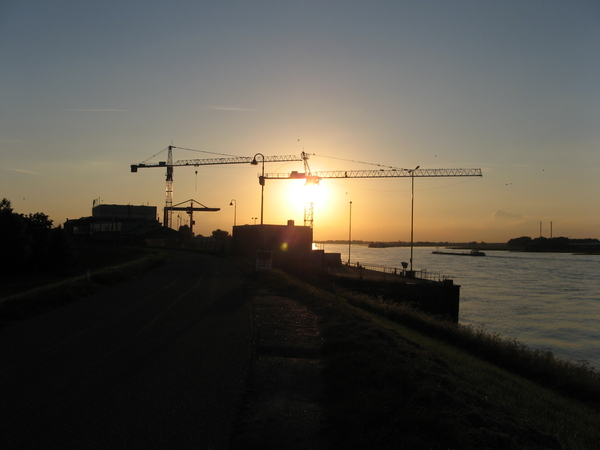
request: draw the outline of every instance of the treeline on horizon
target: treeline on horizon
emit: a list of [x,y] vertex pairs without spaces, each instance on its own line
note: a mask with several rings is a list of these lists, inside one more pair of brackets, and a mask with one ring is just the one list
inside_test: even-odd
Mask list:
[[512,239],[507,242],[508,249],[515,249],[532,252],[541,251],[559,252],[563,251],[590,250],[594,249],[600,252],[600,240],[594,238],[574,239],[566,237],[556,237],[550,238],[542,237],[534,238],[523,236],[523,237]]
[[[572,239],[567,237],[557,237],[549,238],[543,237],[533,238],[526,236],[521,237],[511,239],[504,243],[487,243],[483,241],[479,242],[473,241],[469,242],[427,241],[418,241],[413,243],[413,246],[420,247],[440,247],[467,248],[507,250],[532,252],[541,251],[559,252],[564,251],[575,251],[579,250],[586,251],[594,250],[600,252],[600,240],[595,238]],[[352,240],[351,243],[358,245],[381,244],[386,247],[409,247],[412,243],[405,241],[376,241]],[[349,240],[325,240],[321,241],[315,241],[316,243],[331,244],[349,244]]]
[[0,202],[0,234],[3,239],[3,244],[0,248],[0,258],[5,264],[5,272],[10,273],[27,272],[36,271],[62,273],[72,264],[75,258],[75,254],[71,240],[65,231],[61,226],[55,227],[47,214],[39,212],[27,215],[14,212],[10,200],[3,198]]

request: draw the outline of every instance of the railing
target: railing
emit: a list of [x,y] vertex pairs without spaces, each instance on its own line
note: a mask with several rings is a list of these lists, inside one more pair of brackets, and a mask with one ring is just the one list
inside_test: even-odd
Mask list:
[[[406,269],[400,268],[393,268],[374,264],[354,262],[351,262],[346,265],[353,267],[360,268],[381,273],[393,275],[407,277],[409,273]],[[453,280],[453,278],[448,276],[429,272],[425,269],[421,269],[420,271],[414,271],[414,277],[422,280],[431,281],[442,282],[446,280]]]

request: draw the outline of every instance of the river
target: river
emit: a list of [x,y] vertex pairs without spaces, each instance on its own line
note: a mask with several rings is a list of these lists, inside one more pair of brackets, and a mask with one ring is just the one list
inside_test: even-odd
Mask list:
[[[413,251],[413,269],[418,272],[422,269],[453,278],[455,283],[461,286],[459,323],[483,329],[489,333],[499,333],[505,338],[513,338],[535,349],[549,349],[559,358],[578,362],[585,361],[600,371],[600,255],[577,255],[562,253],[533,253],[498,251],[486,251],[484,257],[457,256],[432,254],[435,248],[415,247]],[[401,262],[410,262],[410,247],[373,248],[353,244],[350,250],[352,262],[368,263],[401,268]],[[341,253],[342,261],[348,261],[349,246],[345,244],[324,244],[326,253]]]

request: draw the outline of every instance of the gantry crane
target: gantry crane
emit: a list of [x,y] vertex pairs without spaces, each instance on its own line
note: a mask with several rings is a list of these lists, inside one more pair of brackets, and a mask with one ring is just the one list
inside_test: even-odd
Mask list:
[[[190,217],[190,228],[193,232],[193,227],[195,223],[193,216],[193,212],[219,211],[221,208],[211,208],[204,205],[192,199],[182,202],[171,207],[171,211],[183,211],[187,213]],[[191,204],[188,206],[180,206],[187,202]],[[200,207],[193,205],[195,204],[200,205]]]
[[[173,200],[173,168],[176,166],[192,166],[211,165],[234,164],[242,164],[246,163],[255,165],[258,163],[255,156],[260,155],[262,158],[263,168],[265,162],[277,162],[300,161],[303,159],[294,155],[274,156],[265,156],[259,153],[252,157],[248,157],[232,156],[224,158],[194,159],[173,161],[172,150],[176,148],[181,150],[200,151],[168,145],[167,161],[161,161],[154,163],[146,163],[147,160],[140,163],[131,165],[131,172],[135,173],[140,168],[166,168],[166,196],[163,226],[170,227],[172,222]],[[162,152],[162,151],[148,159],[150,159]],[[206,154],[212,152],[202,152]]]

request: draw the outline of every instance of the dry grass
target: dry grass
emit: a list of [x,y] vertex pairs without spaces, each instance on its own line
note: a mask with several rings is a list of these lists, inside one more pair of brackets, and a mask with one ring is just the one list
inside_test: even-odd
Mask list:
[[13,286],[13,294],[0,298],[0,326],[5,325],[21,320],[38,315],[86,296],[103,288],[135,277],[163,264],[165,260],[165,255],[160,253],[136,252],[135,257],[128,254],[120,264],[109,265],[108,259],[104,268],[90,271],[89,278],[87,274],[64,279],[60,281],[40,283],[29,283],[25,280],[18,286]]
[[586,366],[568,363],[557,359],[549,353],[531,350],[517,341],[440,321],[406,307],[390,304],[378,299],[347,291],[328,292],[281,273],[261,276],[269,287],[303,302],[322,317],[323,337],[324,376],[328,389],[329,430],[338,448],[469,449],[596,449],[600,440],[598,403],[595,399],[600,385],[597,372]]

